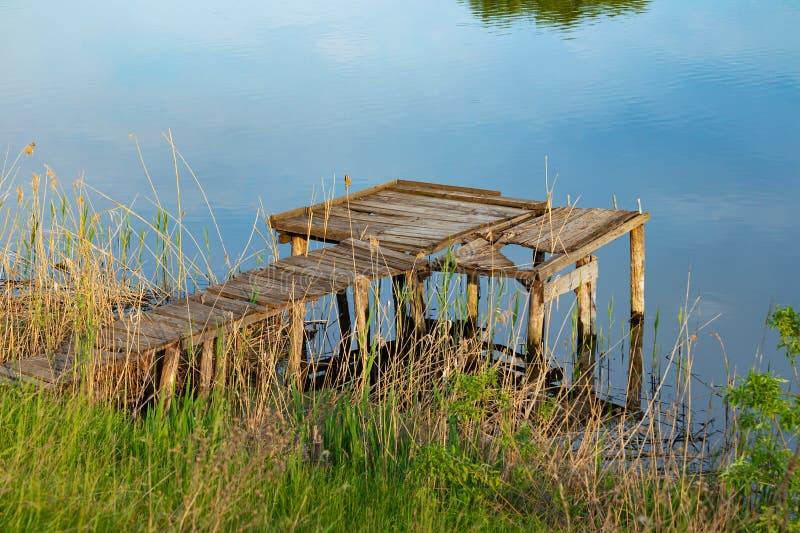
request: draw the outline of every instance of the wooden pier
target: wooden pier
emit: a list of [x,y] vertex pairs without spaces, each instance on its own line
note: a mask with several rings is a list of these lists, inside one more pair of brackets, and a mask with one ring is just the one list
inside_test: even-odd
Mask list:
[[[25,382],[53,388],[81,378],[76,353],[88,353],[94,366],[125,364],[160,361],[160,375],[152,377],[160,396],[168,399],[174,390],[178,369],[188,349],[198,354],[198,388],[205,395],[224,370],[224,361],[218,361],[214,340],[224,332],[282,315],[288,315],[288,375],[302,383],[305,305],[328,295],[336,296],[342,339],[356,338],[359,352],[366,357],[368,293],[371,282],[391,277],[411,295],[408,320],[414,335],[424,335],[427,321],[421,279],[448,268],[467,275],[468,320],[477,323],[480,276],[504,277],[518,280],[529,289],[526,364],[538,372],[545,372],[544,328],[547,302],[564,293],[575,292],[578,303],[578,385],[590,390],[594,387],[595,345],[595,288],[598,272],[597,249],[628,233],[630,241],[631,331],[627,408],[639,410],[642,382],[642,333],[644,310],[644,225],[650,214],[620,210],[550,206],[547,202],[504,197],[498,191],[397,180],[315,205],[304,207],[272,216],[269,223],[283,243],[291,243],[292,256],[235,276],[191,296],[134,315],[122,317],[103,327],[87,351],[73,342],[58,353],[0,364],[0,381]],[[518,266],[502,252],[510,244],[531,249],[531,261]],[[355,317],[350,316],[347,293],[352,292]],[[320,249],[309,251],[310,239],[324,243]],[[448,264],[436,253],[451,249]],[[349,347],[339,355],[349,355]]]

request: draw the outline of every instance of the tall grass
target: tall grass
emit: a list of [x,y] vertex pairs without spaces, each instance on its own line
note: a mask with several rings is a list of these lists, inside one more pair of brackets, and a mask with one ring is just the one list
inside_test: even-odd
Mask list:
[[[400,351],[391,338],[396,330],[395,311],[410,302],[385,298],[386,284],[372,283],[371,342],[367,357],[320,390],[303,391],[285,385],[285,316],[267,325],[224,332],[217,345],[217,357],[228,369],[207,400],[192,394],[191,373],[185,370],[170,408],[132,409],[130,390],[119,396],[120,381],[110,377],[73,390],[47,393],[22,386],[0,386],[0,530],[101,529],[154,530],[450,530],[457,529],[540,530],[736,530],[755,523],[742,509],[741,497],[716,474],[728,462],[728,448],[713,448],[691,417],[691,368],[695,338],[686,312],[681,317],[681,332],[660,375],[675,381],[675,394],[665,400],[658,382],[641,418],[613,412],[603,403],[574,401],[568,386],[516,379],[485,352],[494,331],[510,331],[509,347],[522,332],[514,308],[502,310],[504,285],[497,288],[477,339],[457,329],[465,309],[458,296],[463,278],[447,272],[427,284],[437,314],[428,333]],[[79,183],[65,189],[49,167],[25,189],[8,188],[26,155],[24,149],[16,159],[8,158],[2,174],[2,266],[5,276],[0,303],[0,362],[55,352],[61,344],[88,338],[119,315],[137,311],[215,279],[207,239],[195,239],[184,225],[180,208],[171,211],[155,198],[150,219]],[[310,305],[308,318],[328,325],[333,319],[331,298]],[[251,246],[277,254],[277,242],[266,226],[257,224],[251,233],[265,241]],[[312,353],[341,340],[324,327],[307,342]],[[177,184],[183,170],[196,179],[170,140]],[[226,270],[231,273],[247,265],[248,252],[232,260],[225,249]],[[626,338],[624,330],[616,342],[606,332],[600,352],[611,353]],[[568,323],[551,342],[549,346],[573,345]]]

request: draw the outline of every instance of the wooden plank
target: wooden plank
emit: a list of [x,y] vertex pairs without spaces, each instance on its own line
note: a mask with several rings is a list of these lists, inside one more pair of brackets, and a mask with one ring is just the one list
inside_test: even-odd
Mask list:
[[458,192],[491,196],[500,196],[501,192],[497,190],[459,186],[447,184],[442,184],[413,180],[407,180],[399,179],[386,184],[388,189],[396,186],[407,187],[417,187],[431,190],[435,190],[449,192]]
[[503,219],[521,215],[527,211],[522,209],[448,199],[423,196],[400,192],[384,191],[373,196],[369,201],[383,203],[399,207],[410,212],[414,210],[429,213],[434,220],[443,213],[473,217],[490,217],[496,219]]
[[222,296],[205,292],[189,296],[189,300],[194,300],[206,306],[223,311],[227,311],[233,313],[234,317],[238,318],[252,312],[265,311],[266,307],[248,303],[237,299],[226,298]]
[[150,314],[157,315],[165,315],[186,321],[201,327],[214,327],[232,321],[234,317],[232,313],[223,311],[202,305],[198,301],[184,300],[171,303],[157,307],[150,311]]
[[23,383],[24,384],[34,385],[43,389],[52,388],[52,384],[50,384],[34,377],[25,375],[15,371],[12,369],[5,366],[8,362],[0,365],[0,378],[5,378],[13,384]]
[[[444,198],[479,203],[524,209],[539,210],[543,211],[546,208],[547,202],[505,197],[498,194],[490,195],[479,193],[468,193],[456,191],[440,191],[398,183],[388,188],[388,190],[399,191],[414,194],[434,196]],[[491,191],[495,193],[498,191]]]
[[50,383],[55,383],[59,378],[60,374],[55,369],[48,358],[43,356],[37,356],[4,363],[8,366],[21,374],[38,379],[38,380]]
[[601,247],[632,230],[633,228],[643,225],[649,218],[649,213],[636,214],[630,219],[615,227],[606,229],[600,236],[581,245],[571,252],[558,255],[556,255],[523,277],[523,279],[545,279],[561,270],[574,261],[582,257],[589,255]]
[[597,210],[586,216],[575,219],[568,219],[566,224],[560,232],[551,236],[537,245],[537,249],[541,249],[553,253],[561,253],[571,251],[584,242],[600,235],[604,229],[618,224],[631,217],[633,213],[607,210]]
[[508,229],[502,236],[502,241],[511,244],[517,244],[531,248],[547,251],[545,246],[540,246],[540,243],[550,239],[561,232],[569,220],[578,220],[592,211],[588,209],[578,209],[570,207],[558,207],[540,216]]
[[595,282],[598,276],[598,263],[596,260],[586,263],[572,271],[560,275],[545,283],[544,296],[545,302],[549,302],[563,294],[577,290],[582,284]]
[[389,187],[397,182],[394,180],[353,193],[349,193],[332,201],[321,202],[313,205],[298,208],[272,215],[269,219],[270,227],[278,231],[286,231],[281,228],[282,221],[292,217],[309,213],[322,213],[334,206],[339,205],[345,202],[351,202],[357,199],[372,195],[377,192]]

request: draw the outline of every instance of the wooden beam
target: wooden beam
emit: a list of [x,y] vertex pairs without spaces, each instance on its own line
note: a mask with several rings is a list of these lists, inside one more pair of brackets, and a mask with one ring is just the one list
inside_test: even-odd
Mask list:
[[640,225],[630,232],[630,330],[629,376],[626,400],[626,408],[633,412],[639,411],[641,407],[641,396],[643,381],[643,367],[642,354],[644,315],[645,252],[644,245],[644,226]]
[[[595,394],[594,382],[596,343],[596,286],[594,280],[584,280],[575,290],[577,301],[577,328],[576,351],[577,355],[576,368],[576,384],[580,395],[587,399],[593,398]],[[594,263],[596,269],[596,257],[589,256],[576,262],[577,270]]]

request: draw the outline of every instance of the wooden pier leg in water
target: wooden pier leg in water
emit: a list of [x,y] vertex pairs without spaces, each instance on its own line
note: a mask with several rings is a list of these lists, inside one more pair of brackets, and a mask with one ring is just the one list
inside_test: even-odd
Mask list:
[[355,328],[361,362],[361,369],[365,386],[368,382],[368,377],[366,373],[366,368],[369,355],[369,329],[368,318],[369,296],[370,280],[363,276],[358,276],[355,281],[353,288],[354,294]]
[[630,284],[631,288],[630,298],[631,306],[630,329],[630,352],[629,356],[630,364],[626,403],[627,411],[635,412],[640,410],[643,375],[642,346],[643,340],[644,310],[644,264],[645,260],[644,239],[644,226],[642,224],[630,231]]
[[341,291],[336,293],[336,299],[340,336],[340,343],[338,352],[338,356],[342,358],[346,357],[350,352],[352,324],[347,295],[347,291]]
[[468,330],[470,334],[476,334],[478,327],[479,292],[479,287],[480,279],[478,275],[469,274],[467,277],[467,310]]
[[[300,367],[304,341],[305,313],[305,306],[302,302],[296,301],[291,304],[290,317],[290,349],[288,371],[290,378],[294,380],[299,388],[302,386],[302,379]],[[305,237],[298,235],[292,235],[291,240],[291,250],[292,256],[305,255],[308,249],[308,241]],[[300,295],[294,295],[299,301]]]
[[423,280],[417,272],[409,272],[406,276],[406,281],[408,288],[411,316],[415,335],[418,339],[425,335],[426,331],[425,316],[425,300]]
[[392,277],[392,292],[395,315],[395,341],[399,347],[406,339],[408,322],[406,314],[406,304],[407,300],[406,289],[406,274],[401,274]]
[[537,379],[544,374],[545,370],[544,343],[543,335],[545,308],[544,307],[544,281],[537,279],[531,283],[528,314],[527,353],[527,363],[531,367],[528,373],[529,378]]
[[199,375],[199,380],[200,396],[205,399],[209,395],[213,378],[213,359],[215,348],[215,339],[211,338],[204,341],[202,345],[201,351]]
[[159,385],[159,398],[163,401],[163,405],[165,410],[169,408],[176,381],[180,357],[180,344],[175,344],[166,348],[165,350]]
[[[596,345],[596,290],[595,283],[591,281],[582,281],[580,287],[575,290],[577,298],[577,366],[576,370],[578,390],[579,394],[588,399],[594,397],[595,393],[594,381]],[[595,256],[589,256],[576,262],[576,267],[579,268],[596,260]]]

